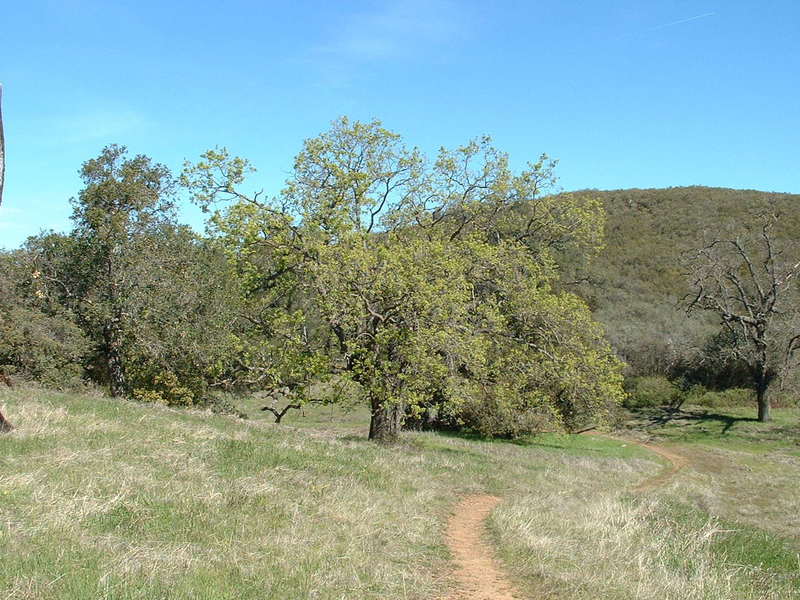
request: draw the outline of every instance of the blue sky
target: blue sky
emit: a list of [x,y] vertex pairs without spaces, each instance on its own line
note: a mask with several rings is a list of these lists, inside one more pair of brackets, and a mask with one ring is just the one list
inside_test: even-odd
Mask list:
[[[356,2],[177,1],[32,0],[4,3],[0,81],[4,86],[7,157],[6,192],[0,211],[0,247],[13,247],[42,228],[69,229],[69,198],[80,190],[79,165],[113,142],[178,169],[184,160],[220,144],[249,159],[259,168],[251,187],[278,191],[303,139],[322,132],[335,117],[377,118],[428,153],[488,132],[518,167],[544,152],[559,159],[560,184],[564,189],[658,187],[697,184],[800,193],[800,1],[712,0],[676,1],[624,0],[539,2],[419,0]],[[182,218],[201,228],[198,210],[186,206]]]

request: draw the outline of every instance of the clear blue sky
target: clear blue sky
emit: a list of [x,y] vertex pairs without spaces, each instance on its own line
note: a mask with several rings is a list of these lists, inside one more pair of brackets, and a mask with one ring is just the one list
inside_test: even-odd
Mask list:
[[[427,152],[488,132],[518,167],[544,151],[559,159],[560,184],[564,189],[678,186],[696,184],[800,193],[800,1],[695,0],[497,1],[398,0],[367,2],[256,1],[32,0],[3,3],[0,80],[4,85],[7,157],[6,195],[0,210],[0,246],[13,247],[42,228],[69,229],[69,198],[79,191],[78,167],[109,143],[119,143],[175,168],[207,148],[223,144],[260,168],[252,186],[278,190],[303,139],[323,131],[335,117],[377,118]],[[196,210],[186,208],[182,219],[200,225]]]

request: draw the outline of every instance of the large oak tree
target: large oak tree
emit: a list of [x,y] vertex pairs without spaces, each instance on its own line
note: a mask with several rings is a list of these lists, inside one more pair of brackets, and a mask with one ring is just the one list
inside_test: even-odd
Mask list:
[[298,326],[323,333],[308,337],[309,349],[301,360],[314,360],[323,347],[333,354],[331,368],[357,385],[371,408],[370,437],[381,441],[396,438],[404,415],[438,397],[457,416],[467,394],[510,413],[532,411],[546,414],[568,427],[576,422],[576,412],[599,414],[621,396],[619,367],[584,305],[572,295],[554,293],[549,283],[558,277],[552,252],[567,246],[587,252],[601,244],[603,221],[600,206],[590,200],[561,201],[544,193],[554,184],[553,163],[545,155],[518,174],[511,171],[508,158],[483,137],[455,150],[442,149],[433,162],[376,121],[363,123],[341,118],[328,131],[304,143],[286,187],[275,199],[240,191],[250,163],[220,150],[208,151],[197,164],[187,164],[182,180],[206,209],[219,200],[233,203],[211,220],[243,271],[260,283],[253,291],[269,298],[271,307],[287,306],[275,301],[275,290],[301,298]]

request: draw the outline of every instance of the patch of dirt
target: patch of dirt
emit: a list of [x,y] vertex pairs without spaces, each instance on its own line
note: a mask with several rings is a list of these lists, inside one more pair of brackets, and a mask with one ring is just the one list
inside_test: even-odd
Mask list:
[[689,464],[689,460],[684,456],[662,447],[648,443],[640,442],[634,442],[639,445],[659,455],[669,461],[670,465],[665,468],[658,474],[647,479],[633,489],[637,492],[647,492],[662,486],[675,476],[678,472]]
[[466,498],[457,505],[448,525],[446,539],[456,565],[455,577],[458,583],[458,589],[446,596],[446,600],[514,600],[518,598],[508,577],[494,559],[492,548],[485,540],[486,535],[485,520],[501,499],[491,495],[474,495]]

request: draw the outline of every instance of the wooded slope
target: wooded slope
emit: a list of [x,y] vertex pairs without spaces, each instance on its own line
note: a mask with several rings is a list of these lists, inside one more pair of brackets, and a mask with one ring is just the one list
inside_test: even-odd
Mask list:
[[609,339],[634,374],[663,373],[677,360],[718,330],[717,324],[712,317],[688,319],[680,303],[688,291],[685,260],[687,253],[697,249],[724,228],[758,227],[758,213],[772,203],[783,215],[774,232],[779,237],[800,236],[800,195],[696,186],[659,189],[635,189],[604,191],[588,190],[571,193],[594,196],[602,199],[607,212],[606,247],[586,269],[567,264],[565,271],[566,286],[586,299],[598,319],[606,326]]

